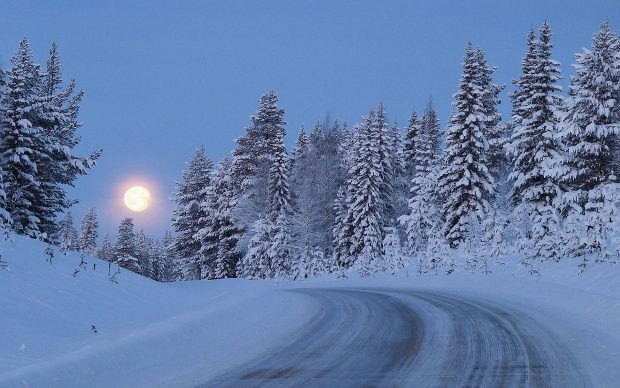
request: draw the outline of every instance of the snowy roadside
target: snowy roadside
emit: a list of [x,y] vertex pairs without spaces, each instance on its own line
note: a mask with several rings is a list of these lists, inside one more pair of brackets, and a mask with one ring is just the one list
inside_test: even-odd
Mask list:
[[[10,271],[0,271],[0,386],[52,387],[57,386],[152,386],[153,381],[161,382],[162,386],[192,385],[232,365],[251,359],[277,340],[306,322],[313,309],[306,303],[302,305],[293,293],[280,292],[276,281],[255,282],[240,280],[226,280],[161,284],[125,271],[119,276],[119,284],[110,283],[107,274],[107,264],[92,258],[87,258],[88,268],[72,276],[81,259],[76,255],[56,256],[52,265],[45,262],[45,245],[16,236],[14,243],[2,243],[2,257],[9,262]],[[91,270],[93,261],[97,263],[96,271]]]

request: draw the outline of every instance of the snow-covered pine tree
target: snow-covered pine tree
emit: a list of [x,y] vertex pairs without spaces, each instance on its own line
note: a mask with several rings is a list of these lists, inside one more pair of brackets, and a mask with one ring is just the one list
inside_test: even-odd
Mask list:
[[[618,246],[609,246],[610,239],[618,239],[619,227],[619,210],[617,205],[620,200],[620,166],[617,161],[620,150],[620,39],[613,33],[608,22],[604,22],[593,38],[591,50],[585,50],[577,55],[576,75],[571,78],[569,98],[566,116],[562,123],[561,137],[567,149],[563,182],[568,189],[564,197],[567,215],[566,225],[579,225],[568,232],[567,253],[576,256],[597,253],[599,261],[612,254],[617,254]],[[586,266],[587,257],[585,257],[582,266]]]
[[107,261],[111,263],[116,263],[116,257],[115,250],[110,238],[109,234],[106,234],[103,239],[101,244],[97,250],[96,255],[99,259]]
[[80,237],[79,242],[79,247],[81,251],[89,255],[95,255],[97,249],[98,227],[98,221],[96,211],[93,206],[87,213],[82,220],[81,225]]
[[11,216],[7,210],[6,193],[3,179],[4,173],[3,175],[2,171],[0,167],[0,229],[5,238],[8,239],[10,235],[10,231],[12,228],[12,220]]
[[333,205],[336,216],[332,230],[334,245],[334,258],[337,266],[349,267],[353,261],[350,254],[351,240],[353,233],[353,227],[351,220],[348,216],[347,198],[348,196],[349,180],[347,180],[347,185],[340,188]]
[[75,251],[79,249],[79,240],[77,232],[74,226],[72,215],[71,211],[67,211],[64,218],[60,222],[58,225],[58,229],[54,238],[58,243],[65,254],[67,250]]
[[271,276],[285,278],[291,276],[293,264],[291,257],[291,238],[289,216],[283,211],[281,211],[276,219],[273,223],[271,230],[272,235],[271,239],[271,243],[268,254],[271,265]]
[[324,257],[331,257],[333,246],[333,238],[331,232],[334,226],[336,216],[333,206],[339,188],[344,182],[345,171],[342,167],[342,152],[341,143],[347,135],[346,122],[342,129],[337,121],[332,124],[327,120],[321,125],[317,124],[314,131],[310,137],[311,144],[309,162],[310,166],[309,171],[310,175],[308,183],[312,190],[306,191],[312,212],[312,244],[323,252]]
[[556,201],[562,193],[557,179],[557,166],[561,159],[562,149],[558,139],[558,126],[562,100],[558,94],[561,89],[557,84],[560,72],[559,64],[551,58],[551,30],[546,21],[540,29],[540,41],[536,40],[532,30],[528,36],[528,51],[522,63],[522,75],[515,83],[517,90],[512,94],[513,102],[512,133],[507,147],[512,159],[512,171],[509,177],[513,183],[511,195],[517,213],[528,216],[531,230],[521,232],[521,245],[529,248],[524,263],[529,267],[533,258],[559,259],[559,220],[556,208]]
[[153,257],[152,258],[153,250],[153,241],[148,237],[146,235],[142,228],[135,236],[135,256],[137,259],[140,270],[140,274],[146,277],[154,278]]
[[251,227],[256,219],[269,217],[269,212],[271,207],[269,189],[269,177],[273,158],[276,153],[278,139],[284,137],[284,110],[277,106],[278,98],[276,92],[270,91],[260,97],[258,110],[251,118],[251,125],[245,129],[244,135],[236,140],[237,147],[233,152],[234,160],[233,177],[233,184],[238,197],[235,216],[241,222],[240,226],[248,233],[242,245],[246,245],[248,239],[251,235]]
[[[380,191],[382,207],[381,215],[382,215],[383,228],[395,226],[397,215],[395,211],[395,203],[392,202],[394,195],[395,178],[392,174],[394,171],[392,164],[393,157],[392,152],[394,151],[392,148],[393,144],[391,140],[390,131],[387,121],[387,114],[381,101],[376,111],[375,120],[372,122],[373,128],[372,132],[377,138],[380,165],[377,170],[381,175]],[[384,233],[382,233],[380,238],[384,238]]]
[[76,83],[73,79],[68,86],[64,87],[61,72],[60,58],[56,44],[52,43],[46,67],[46,72],[41,76],[37,91],[39,103],[34,124],[41,129],[40,135],[47,145],[46,157],[42,159],[36,159],[37,164],[45,168],[37,168],[37,177],[46,196],[39,200],[42,211],[41,222],[42,230],[49,235],[55,230],[54,215],[63,212],[77,201],[69,199],[64,186],[72,186],[78,176],[87,174],[90,169],[95,166],[97,160],[101,154],[101,150],[96,150],[86,157],[75,155],[74,150],[79,143],[79,138],[76,133],[82,124],[78,120],[79,110],[84,91],[75,92]]
[[275,277],[285,277],[289,276],[291,268],[291,259],[290,255],[291,247],[291,227],[289,218],[291,213],[291,199],[288,180],[288,158],[284,142],[284,131],[277,133],[273,143],[274,153],[269,175],[270,221],[272,224],[272,243],[269,251],[269,255],[271,263],[271,274]]
[[496,183],[500,180],[500,173],[502,169],[506,164],[507,160],[505,155],[504,146],[506,139],[504,126],[501,122],[501,115],[498,109],[501,102],[499,95],[505,87],[505,85],[494,84],[492,76],[496,68],[491,67],[487,64],[486,55],[482,49],[477,48],[475,55],[480,73],[478,78],[478,82],[483,93],[482,102],[485,120],[484,128],[489,147],[486,153],[487,166]]
[[171,231],[166,230],[159,244],[161,249],[162,255],[156,265],[158,276],[159,274],[158,281],[167,282],[178,280],[180,280],[180,273],[177,277],[177,267],[175,266],[176,258],[174,245],[175,241]]
[[312,152],[310,136],[302,125],[298,136],[291,161],[291,176],[292,212],[291,221],[293,245],[291,247],[296,275],[292,274],[294,278],[305,277],[306,273],[305,266],[305,260],[311,248],[318,239],[316,235],[315,224],[316,226],[317,199],[314,175],[316,166],[316,161]]
[[437,162],[439,158],[438,150],[439,136],[438,124],[432,106],[429,104],[423,118],[422,123],[411,137],[411,142],[416,145],[410,154],[410,162],[414,169],[410,185],[410,196],[408,202],[408,213],[398,219],[405,227],[407,239],[407,246],[410,254],[415,255],[421,270],[426,256],[426,246],[430,235],[437,232],[440,223],[436,193],[437,187],[436,183],[438,170]]
[[385,256],[383,265],[383,269],[389,271],[394,274],[404,268],[406,262],[402,248],[399,234],[395,228],[388,228],[386,235],[383,241],[384,254]]
[[405,172],[410,186],[416,172],[416,168],[417,152],[418,148],[417,141],[421,129],[422,121],[418,116],[416,111],[412,109],[409,119],[408,125],[405,132],[403,158],[405,166]]
[[16,54],[11,59],[11,67],[8,71],[4,88],[0,101],[1,134],[0,139],[0,155],[2,162],[3,179],[6,193],[6,209],[12,217],[14,229],[16,233],[38,238],[46,238],[41,226],[41,210],[36,205],[46,194],[41,187],[41,183],[37,178],[37,160],[43,160],[47,158],[45,139],[41,134],[41,130],[32,124],[37,119],[35,114],[40,103],[37,93],[37,89],[40,77],[40,67],[34,63],[32,54],[28,41],[23,39]]
[[115,264],[117,264],[121,267],[136,273],[141,273],[141,268],[136,253],[136,237],[134,231],[133,218],[124,218],[119,225],[118,234],[116,244],[114,249],[115,253]]
[[176,192],[173,197],[176,207],[173,212],[173,225],[177,234],[175,245],[179,259],[183,261],[183,276],[187,279],[201,279],[205,277],[202,271],[204,267],[204,257],[200,253],[202,243],[195,235],[205,227],[204,223],[208,216],[205,212],[203,204],[208,203],[209,188],[211,184],[211,172],[213,164],[206,154],[203,146],[196,150],[194,155],[187,163],[187,167],[182,176],[182,181],[176,184]]
[[262,279],[272,277],[271,262],[269,255],[271,247],[271,240],[272,236],[271,223],[264,219],[259,219],[254,224],[252,229],[253,235],[249,243],[247,251],[237,266],[237,277],[249,279]]
[[468,223],[472,216],[482,220],[489,207],[488,199],[494,194],[493,179],[486,164],[486,156],[489,146],[485,137],[486,131],[485,126],[488,121],[484,105],[485,91],[481,88],[479,79],[481,72],[476,53],[469,42],[465,54],[463,69],[463,73],[460,80],[459,89],[454,97],[455,112],[451,115],[449,125],[446,131],[446,149],[442,168],[439,175],[439,188],[445,201],[442,211],[445,220],[443,233],[452,247],[457,247],[465,238],[471,227]]
[[[400,216],[408,213],[408,201],[411,182],[406,173],[406,166],[404,156],[404,145],[397,120],[394,121],[389,132],[390,154],[390,164],[391,168],[389,173],[392,183],[392,187],[391,196],[386,200],[392,204],[393,213],[388,216],[397,221]],[[396,222],[392,227],[395,228],[399,235],[405,235],[400,223]]]
[[370,110],[363,123],[355,127],[355,150],[352,166],[349,171],[349,178],[347,182],[347,193],[345,201],[347,212],[342,222],[345,227],[344,234],[338,238],[348,239],[349,251],[349,256],[338,257],[340,266],[346,268],[353,266],[362,274],[366,275],[372,272],[382,253],[382,245],[385,223],[383,217],[386,186],[384,180],[386,175],[383,169],[385,165],[382,159],[385,155],[382,145],[383,130],[381,122],[374,110]]
[[213,192],[215,200],[214,212],[212,223],[217,231],[217,249],[213,277],[216,278],[231,278],[236,276],[236,267],[243,254],[238,245],[244,231],[238,226],[238,222],[233,216],[233,212],[236,202],[231,174],[233,166],[232,159],[227,156],[218,164],[213,180]]

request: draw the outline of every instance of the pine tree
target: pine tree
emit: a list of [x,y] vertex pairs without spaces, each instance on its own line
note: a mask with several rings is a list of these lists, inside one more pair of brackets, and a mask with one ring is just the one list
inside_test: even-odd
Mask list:
[[140,274],[146,277],[153,278],[154,270],[152,260],[153,260],[152,256],[153,244],[152,240],[145,234],[144,230],[140,230],[135,236],[135,258],[137,259],[140,270]]
[[382,252],[382,245],[385,223],[383,218],[386,185],[384,181],[386,175],[384,170],[385,164],[381,158],[385,157],[382,141],[383,134],[382,119],[377,119],[375,111],[371,109],[363,124],[356,127],[355,136],[356,147],[352,166],[349,172],[345,200],[347,213],[341,222],[344,226],[342,234],[339,238],[346,239],[345,245],[349,247],[348,255],[338,257],[340,266],[347,268],[355,264],[355,268],[362,274],[369,274],[373,269]]
[[294,277],[301,276],[305,277],[306,273],[302,268],[305,264],[304,260],[313,245],[318,242],[318,230],[316,229],[318,206],[317,198],[320,194],[317,190],[315,175],[316,171],[316,160],[310,137],[302,125],[295,147],[291,164],[291,174],[292,212],[291,220],[292,238],[295,243],[291,248],[297,264]]
[[181,279],[180,275],[177,276],[177,269],[175,265],[175,250],[174,245],[175,241],[170,231],[165,231],[165,232],[159,244],[162,254],[161,259],[157,263],[157,273],[159,274],[158,281],[168,282]]
[[421,129],[422,122],[419,118],[415,110],[413,110],[410,115],[408,126],[405,132],[404,143],[404,160],[406,175],[410,184],[416,172],[416,164],[418,148],[417,140]]
[[44,150],[47,146],[39,128],[35,127],[32,122],[37,120],[35,114],[40,102],[37,95],[37,88],[40,77],[40,71],[39,66],[34,64],[32,53],[27,40],[23,39],[17,52],[11,59],[11,67],[7,74],[7,78],[0,102],[1,110],[0,114],[1,120],[0,152],[2,163],[3,178],[6,192],[6,209],[12,217],[14,230],[19,234],[40,238],[46,238],[41,226],[42,210],[36,206],[38,200],[44,198],[46,194],[41,186],[41,182],[37,178],[37,160],[45,160],[48,156]]
[[176,192],[174,196],[176,207],[173,212],[173,225],[177,234],[175,245],[178,254],[183,263],[183,274],[189,279],[201,279],[205,277],[204,271],[206,258],[200,254],[202,243],[196,234],[205,227],[205,222],[209,216],[205,212],[203,204],[208,203],[211,180],[211,172],[213,164],[206,154],[204,147],[199,147],[193,157],[187,164],[187,168],[183,173],[182,181],[176,185]]
[[41,219],[43,231],[49,235],[55,229],[54,214],[65,211],[77,201],[69,199],[64,186],[72,186],[78,176],[87,174],[90,169],[95,166],[97,160],[101,154],[101,150],[96,150],[86,157],[78,156],[72,152],[79,143],[79,138],[76,133],[82,124],[78,121],[79,108],[83,95],[83,90],[75,93],[76,83],[73,79],[68,86],[64,87],[61,72],[60,58],[56,44],[52,43],[46,68],[46,72],[41,76],[37,91],[39,104],[34,125],[41,129],[40,134],[47,145],[45,158],[37,161],[38,165],[46,168],[38,168],[38,178],[46,197],[38,199],[43,210]]
[[399,235],[395,228],[389,228],[383,241],[383,245],[385,253],[385,260],[384,269],[389,271],[394,274],[402,269],[405,265],[405,258],[403,253]]
[[10,231],[12,228],[12,220],[11,216],[7,210],[7,202],[5,187],[3,179],[3,174],[0,168],[0,228],[3,232],[5,238],[8,238]]
[[562,89],[556,84],[559,79],[559,64],[551,58],[551,31],[546,21],[542,26],[540,40],[536,41],[532,30],[528,37],[528,51],[523,61],[522,75],[515,83],[517,89],[513,96],[513,131],[507,147],[512,157],[512,172],[509,176],[513,183],[512,200],[518,208],[516,212],[522,212],[530,219],[531,227],[521,238],[525,240],[531,250],[526,258],[525,265],[531,265],[531,258],[538,257],[548,259],[558,259],[558,240],[559,220],[556,210],[556,201],[562,193],[558,183],[556,169],[561,158],[562,150],[558,140],[558,125],[562,101],[557,93]]
[[72,215],[71,211],[67,211],[64,218],[59,224],[58,230],[56,234],[55,239],[60,245],[62,250],[66,253],[67,250],[71,250],[74,251],[79,249],[79,241],[77,232],[74,226]]
[[98,221],[96,211],[93,206],[84,217],[81,223],[81,229],[79,245],[81,251],[89,255],[95,255],[97,247],[98,229]]
[[272,277],[273,274],[271,266],[271,260],[269,256],[271,245],[271,240],[272,232],[270,224],[267,220],[259,219],[254,224],[252,229],[253,236],[249,243],[247,252],[237,266],[237,277],[249,279],[262,279]]
[[408,213],[398,219],[405,226],[407,238],[407,245],[411,254],[415,255],[419,254],[421,260],[425,255],[427,242],[431,233],[436,233],[439,223],[438,202],[436,196],[437,187],[436,183],[438,170],[437,162],[439,157],[438,153],[439,135],[438,124],[432,107],[429,103],[422,122],[415,134],[411,136],[415,148],[410,155],[410,164],[415,166],[410,185],[410,196],[408,202]]
[[273,158],[277,152],[279,140],[284,138],[284,110],[277,106],[278,96],[274,91],[270,91],[260,97],[258,111],[251,118],[251,124],[245,131],[244,135],[236,140],[237,146],[233,153],[234,157],[233,182],[236,191],[239,195],[236,216],[242,223],[242,228],[249,231],[255,220],[268,216],[271,209],[271,199],[269,189],[269,179]]
[[133,230],[134,226],[132,218],[124,218],[119,225],[118,233],[116,245],[114,250],[116,262],[120,267],[124,268],[136,273],[141,273],[141,268],[136,253],[136,237]]
[[466,50],[462,75],[458,91],[454,96],[455,111],[450,118],[450,123],[446,132],[446,148],[442,170],[439,175],[439,188],[445,198],[445,203],[442,210],[445,221],[443,231],[451,246],[455,247],[464,241],[471,226],[469,222],[473,219],[483,219],[489,207],[488,199],[494,192],[493,179],[486,165],[486,154],[489,146],[486,137],[486,126],[488,122],[487,111],[484,106],[485,91],[481,88],[479,79],[481,72],[477,55],[469,42]]
[[213,278],[231,278],[236,276],[236,267],[243,254],[239,247],[239,242],[242,237],[243,231],[238,225],[238,221],[233,216],[233,211],[236,204],[236,200],[231,175],[233,165],[231,159],[227,156],[220,162],[213,178],[213,189],[212,191],[214,200],[212,213],[213,217],[211,223],[211,233],[209,240],[216,242],[215,251],[215,259],[213,273]]
[[332,124],[327,120],[324,124],[315,126],[315,130],[310,137],[311,145],[309,149],[309,178],[306,183],[311,187],[306,192],[311,221],[311,245],[322,251],[325,258],[331,256],[333,247],[332,230],[334,226],[336,216],[333,206],[339,188],[345,182],[345,173],[342,162],[343,152],[341,145],[348,132],[345,124],[342,129],[337,121]]
[[291,244],[290,225],[288,217],[285,212],[280,212],[273,224],[271,233],[273,237],[269,248],[268,255],[271,265],[271,273],[272,277],[289,277],[292,271],[291,252]]
[[111,263],[115,263],[117,261],[114,247],[108,234],[107,233],[104,237],[100,246],[97,250],[96,255],[99,259],[107,261]]
[[619,231],[618,211],[620,168],[617,157],[620,153],[620,73],[620,39],[613,34],[607,21],[594,36],[591,49],[577,54],[576,75],[571,78],[570,89],[570,97],[566,115],[562,125],[561,137],[567,149],[563,182],[569,189],[564,198],[567,215],[566,223],[579,226],[570,231],[567,252],[572,255],[584,255],[590,253],[598,253],[600,259],[610,255],[607,245],[611,237],[617,238]]
[[288,158],[284,143],[284,132],[280,132],[274,140],[274,152],[271,164],[268,183],[270,206],[270,217],[273,222],[282,215],[289,216],[291,209],[291,197],[289,189],[288,174]]

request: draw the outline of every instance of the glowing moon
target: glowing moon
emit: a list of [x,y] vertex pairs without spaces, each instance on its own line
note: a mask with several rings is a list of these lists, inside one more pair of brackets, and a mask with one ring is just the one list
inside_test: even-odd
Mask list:
[[145,188],[141,186],[134,186],[129,189],[125,192],[124,199],[125,204],[130,210],[138,212],[144,211],[146,209],[150,206],[151,199],[151,195],[149,191]]

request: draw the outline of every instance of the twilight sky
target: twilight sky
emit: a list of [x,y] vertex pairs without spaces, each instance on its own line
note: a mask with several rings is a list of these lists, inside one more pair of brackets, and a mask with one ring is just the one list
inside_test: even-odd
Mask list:
[[[202,143],[215,161],[234,147],[234,139],[243,133],[262,93],[271,89],[278,91],[288,126],[288,144],[292,144],[302,122],[309,126],[328,115],[353,124],[382,99],[390,116],[405,124],[412,107],[422,109],[431,94],[444,126],[450,111],[451,96],[457,88],[461,60],[467,40],[486,50],[490,65],[497,66],[496,82],[508,84],[518,76],[529,26],[539,27],[546,18],[554,31],[554,58],[560,61],[565,79],[570,75],[575,52],[590,45],[591,36],[606,17],[617,31],[620,27],[620,0],[509,1],[493,0],[461,1],[337,1],[333,0],[193,1],[48,1],[4,0],[0,24],[0,62],[6,67],[22,36],[28,37],[39,63],[44,63],[52,39],[59,44],[65,80],[75,78],[86,93],[81,112],[83,152],[99,147],[104,149],[102,160],[89,176],[79,179],[72,194],[82,201],[73,209],[77,224],[89,207],[97,207],[102,231],[114,233],[121,216],[134,216],[137,227],[157,236],[168,227],[172,206],[168,200],[185,162]],[[152,191],[155,205],[144,213],[132,213],[122,205],[122,189],[141,182]],[[503,110],[506,119],[509,109],[505,93]]]

